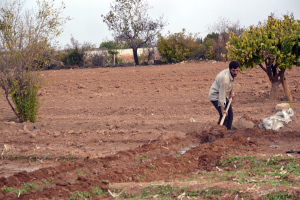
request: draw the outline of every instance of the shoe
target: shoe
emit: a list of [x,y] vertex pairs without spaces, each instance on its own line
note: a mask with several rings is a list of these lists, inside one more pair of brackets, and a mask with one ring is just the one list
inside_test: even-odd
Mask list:
[[288,151],[285,153],[293,153],[300,154],[300,151],[296,151],[290,150],[292,151]]

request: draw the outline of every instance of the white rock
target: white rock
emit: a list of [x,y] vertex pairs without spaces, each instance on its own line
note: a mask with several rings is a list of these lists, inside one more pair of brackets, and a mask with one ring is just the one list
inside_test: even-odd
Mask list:
[[193,119],[195,118],[190,118],[190,122],[192,123],[193,122],[197,122]]
[[285,109],[289,109],[290,108],[290,104],[288,103],[280,103],[282,104],[277,104],[275,108],[277,110],[281,111]]

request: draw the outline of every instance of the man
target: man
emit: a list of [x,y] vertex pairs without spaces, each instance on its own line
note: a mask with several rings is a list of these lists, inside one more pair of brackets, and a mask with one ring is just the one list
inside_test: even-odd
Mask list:
[[229,65],[229,69],[226,69],[222,71],[216,76],[215,80],[210,89],[209,94],[209,98],[219,113],[220,116],[218,124],[220,124],[223,115],[227,115],[227,116],[224,121],[224,124],[227,128],[227,130],[231,130],[232,123],[233,119],[233,113],[231,104],[228,110],[228,113],[226,113],[226,109],[230,98],[234,98],[233,88],[234,84],[234,79],[237,75],[240,67],[240,64],[236,61],[231,61]]

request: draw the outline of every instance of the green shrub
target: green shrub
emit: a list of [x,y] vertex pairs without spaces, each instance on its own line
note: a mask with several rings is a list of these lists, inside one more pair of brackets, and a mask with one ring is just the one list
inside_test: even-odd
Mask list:
[[63,51],[59,52],[57,54],[57,60],[61,61],[64,65],[67,65],[68,63],[69,54]]
[[103,42],[100,44],[100,48],[103,49],[109,49],[107,50],[114,49],[122,49],[122,46],[118,45],[116,42],[112,41],[105,41],[107,42]]
[[204,39],[204,43],[203,46],[205,49],[205,58],[210,60],[216,58],[216,54],[215,50],[213,46],[214,44],[214,40],[211,38],[207,37]]
[[40,107],[40,101],[38,95],[38,91],[41,87],[42,86],[42,82],[39,73],[26,72],[24,75],[23,79],[16,80],[16,79],[13,80],[11,86],[11,97],[13,102],[15,106],[15,111],[17,115],[19,122],[24,122],[28,121],[33,122],[37,121],[37,117],[38,111]]
[[117,56],[116,60],[116,64],[121,64],[125,62],[126,61],[122,58],[118,58]]
[[141,54],[139,57],[138,55],[139,63],[142,65],[148,65],[147,58],[148,60],[148,55],[145,54],[147,53],[145,53]]
[[108,50],[108,54],[115,55],[119,54],[120,53],[116,50]]
[[58,53],[57,58],[59,60],[65,65],[76,66],[74,65],[82,66],[84,64],[84,60],[83,59],[84,55],[83,51],[82,51],[77,48],[74,49],[70,51],[64,52],[62,52]]
[[216,58],[216,54],[214,49],[213,46],[209,46],[206,52],[205,53],[205,58],[211,60],[215,58]]
[[160,36],[158,43],[158,49],[160,53],[162,56],[162,62],[167,63],[175,63],[180,62],[187,59],[194,51],[200,48],[200,44],[199,42],[195,42],[195,38],[189,33],[187,34],[183,28],[182,32],[171,34],[169,33],[167,37]]
[[70,51],[68,55],[68,59],[67,64],[71,65],[72,66],[76,65],[81,66],[83,65],[83,53],[80,52],[78,48],[73,49],[75,50]]

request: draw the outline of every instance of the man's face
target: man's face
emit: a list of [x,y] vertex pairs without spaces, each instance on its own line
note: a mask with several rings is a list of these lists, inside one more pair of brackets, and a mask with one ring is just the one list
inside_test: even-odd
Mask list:
[[234,69],[233,67],[232,69],[230,69],[231,74],[234,79],[237,75],[239,70],[239,68]]

